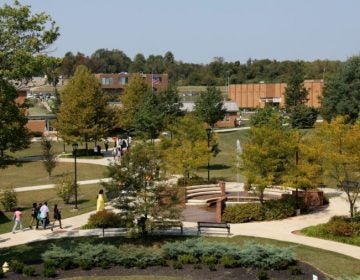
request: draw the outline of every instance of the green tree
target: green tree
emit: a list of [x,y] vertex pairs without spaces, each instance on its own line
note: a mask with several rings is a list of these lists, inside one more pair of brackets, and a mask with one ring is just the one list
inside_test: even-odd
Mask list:
[[328,121],[332,120],[338,115],[348,116],[350,122],[354,122],[359,117],[360,107],[360,56],[353,56],[346,61],[338,72],[327,80],[321,103],[321,115]]
[[[350,216],[353,217],[355,212],[354,209],[360,190],[360,151],[359,147],[360,139],[360,124],[359,122],[354,125],[349,124],[347,119],[339,117],[330,123],[323,123],[316,127],[315,132],[312,138],[312,145],[320,152],[320,156],[318,158],[323,169],[323,174],[325,178],[328,178],[327,183],[332,184],[344,190],[347,196],[350,208]],[[346,187],[346,182],[354,182],[358,184],[358,188],[350,189]]]
[[267,106],[263,108],[258,108],[255,113],[251,116],[250,121],[250,125],[254,127],[269,126],[281,128],[283,124],[283,118],[278,109],[270,106]]
[[49,45],[55,41],[59,34],[58,29],[55,25],[50,16],[44,13],[32,14],[29,6],[23,6],[16,0],[13,6],[7,5],[0,7],[0,109],[0,168],[6,167],[12,157],[4,152],[9,149],[12,152],[26,148],[29,143],[29,135],[25,125],[27,121],[25,114],[25,108],[21,105],[16,103],[15,100],[18,95],[14,85],[21,85],[23,81],[29,79],[43,68],[45,57],[40,54],[47,50]]
[[295,154],[296,146],[291,136],[291,132],[280,127],[269,126],[251,127],[250,135],[247,141],[243,146],[243,151],[241,155],[242,165],[241,169],[247,180],[249,185],[257,191],[259,196],[260,202],[263,203],[264,191],[269,186],[282,183],[285,174],[292,162],[292,160]]
[[15,88],[10,84],[4,80],[0,79],[0,168],[6,168],[10,162],[14,157],[6,153],[7,150],[13,152],[24,149],[28,146],[30,142],[28,130],[25,126],[27,122],[27,119],[25,115],[25,108],[14,101],[17,96],[17,92]]
[[58,28],[52,20],[50,16],[44,13],[32,14],[29,6],[23,6],[16,0],[13,6],[5,5],[0,8],[0,58],[0,79],[21,81],[27,78],[31,78],[43,65],[43,57],[38,55],[45,51],[56,39],[59,35]]
[[131,59],[123,52],[119,50],[115,49],[111,50],[103,49],[97,49],[91,56],[90,61],[90,67],[93,73],[113,73],[128,72],[130,67]]
[[297,62],[294,66],[291,72],[291,75],[287,83],[285,90],[285,106],[286,110],[289,115],[289,121],[292,127],[297,128],[306,128],[313,127],[317,117],[317,111],[313,108],[308,107],[305,105],[308,99],[308,90],[304,86],[304,63]]
[[133,60],[133,61],[130,66],[130,72],[134,73],[138,73],[145,72],[146,62],[146,60],[143,54],[139,53],[137,54],[136,54]]
[[217,121],[222,120],[224,117],[226,112],[224,108],[223,98],[220,90],[215,87],[208,87],[206,92],[202,93],[199,97],[195,103],[195,115],[201,120],[206,123],[212,128],[213,128]]
[[138,109],[138,107],[141,102],[149,92],[149,88],[145,81],[144,81],[140,75],[135,75],[129,82],[125,87],[124,92],[125,90],[124,96],[121,97],[121,101],[123,105],[120,112],[120,123],[122,127],[128,129],[133,127],[133,123],[134,117]]
[[61,96],[61,103],[59,112],[57,115],[57,119],[56,126],[60,135],[65,141],[72,142],[76,142],[78,141],[87,143],[92,140],[96,141],[102,137],[106,136],[107,132],[110,128],[107,113],[107,104],[99,82],[85,66],[79,66],[76,71],[74,76],[69,82],[64,89]]
[[59,110],[60,104],[60,95],[58,91],[57,86],[59,82],[61,59],[53,57],[49,57],[46,63],[46,68],[45,70],[47,81],[53,87],[55,99],[54,104],[52,107],[52,112],[56,114]]
[[117,188],[120,194],[116,202],[116,208],[120,209],[122,218],[131,226],[135,226],[135,220],[138,220],[138,225],[140,225],[142,233],[146,233],[146,221],[151,216],[154,220],[179,219],[179,211],[178,207],[179,199],[177,188],[169,186],[163,183],[161,175],[162,173],[163,161],[161,154],[156,146],[148,143],[137,143],[124,157],[121,163],[115,163],[108,167],[109,176],[113,178],[112,188]]
[[170,126],[169,129],[172,134],[172,139],[163,138],[162,147],[168,170],[173,173],[181,173],[184,177],[185,185],[187,181],[197,168],[206,164],[210,156],[210,152],[207,146],[207,135],[204,126],[196,120],[192,114],[188,114],[181,118],[180,118],[178,122]]
[[50,177],[51,177],[52,170],[56,167],[56,156],[52,151],[52,144],[50,140],[45,137],[43,137],[41,141],[41,145],[43,158],[43,164],[45,169]]

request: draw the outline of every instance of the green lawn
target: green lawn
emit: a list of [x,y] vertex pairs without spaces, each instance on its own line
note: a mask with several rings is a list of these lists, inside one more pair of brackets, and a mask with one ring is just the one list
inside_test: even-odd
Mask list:
[[[296,258],[309,263],[325,273],[337,279],[341,277],[352,277],[354,279],[360,275],[360,269],[359,260],[339,254],[302,245],[298,245],[290,243],[268,239],[241,236],[237,236],[232,238],[209,237],[205,239],[220,242],[227,242],[242,246],[246,242],[252,241],[263,244],[269,244],[283,247],[294,246]],[[186,237],[162,236],[152,236],[142,239],[131,239],[124,237],[116,237],[102,238],[92,237],[70,238],[52,240],[30,243],[9,248],[0,249],[0,264],[6,260],[17,259],[27,262],[31,261],[33,262],[40,259],[41,254],[49,248],[50,244],[55,244],[66,248],[70,248],[75,244],[82,242],[111,244],[117,246],[124,244],[131,244],[149,246],[153,248],[158,248],[159,244],[168,241]]]
[[[61,176],[65,173],[70,173],[73,177],[74,169],[74,163],[62,163],[58,162],[50,178],[45,170],[42,162],[23,162],[21,166],[12,165],[6,168],[0,170],[0,188],[8,188],[11,186],[18,187],[49,184],[53,183],[57,183]],[[77,163],[77,177],[79,181],[81,180],[98,179],[106,177],[106,171],[107,167],[98,165],[90,164],[83,164]]]
[[[50,218],[52,218],[52,211],[54,204],[58,204],[59,209],[61,210],[62,218],[66,218],[96,210],[96,197],[99,190],[101,188],[99,184],[93,184],[89,185],[83,185],[79,187],[78,192],[78,211],[74,211],[74,205],[72,200],[70,204],[64,204],[62,200],[58,197],[54,189],[49,189],[36,191],[26,192],[21,192],[17,194],[18,202],[18,206],[22,207],[23,213],[23,217],[22,221],[24,227],[29,225],[31,218],[31,209],[32,203],[36,202],[37,203],[47,201],[50,211],[51,211]],[[13,214],[12,212],[4,212],[4,215],[0,215],[0,233],[10,232],[12,228],[13,224],[12,218]]]
[[[242,144],[249,135],[249,130],[242,130],[238,131],[221,133],[215,133],[218,138],[220,153],[216,157],[212,157],[210,163],[210,177],[222,177],[226,180],[231,181],[237,181],[237,175],[235,169],[234,169],[236,157],[236,141],[239,139]],[[203,177],[207,177],[207,165],[198,170],[197,174]],[[243,177],[239,174],[239,180],[243,182]]]

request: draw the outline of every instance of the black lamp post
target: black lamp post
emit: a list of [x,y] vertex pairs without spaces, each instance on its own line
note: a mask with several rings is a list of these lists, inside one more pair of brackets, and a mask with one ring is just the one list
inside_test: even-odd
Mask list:
[[[206,128],[207,136],[207,140],[208,148],[210,148],[210,142],[211,132],[211,128]],[[210,159],[208,159],[207,169],[208,171],[208,183],[210,180]]]
[[76,162],[77,157],[78,145],[77,143],[73,143],[72,145],[73,149],[74,163],[74,177],[75,199],[75,209],[78,209],[77,202],[77,160]]

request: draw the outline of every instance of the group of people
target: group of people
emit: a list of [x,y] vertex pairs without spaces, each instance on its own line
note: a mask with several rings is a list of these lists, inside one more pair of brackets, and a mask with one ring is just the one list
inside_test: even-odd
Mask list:
[[[31,230],[35,224],[37,231],[41,226],[45,230],[49,225],[52,232],[54,227],[56,221],[58,221],[60,229],[62,229],[61,212],[57,204],[54,205],[53,212],[53,222],[51,226],[50,221],[50,212],[46,201],[43,203],[33,203],[31,211],[31,221],[29,227]],[[14,225],[12,229],[14,235],[16,231],[19,227],[19,230],[24,230],[22,223],[22,213],[21,208],[17,208],[14,213],[13,217]],[[97,206],[96,208],[97,212],[105,210],[105,203],[104,192],[101,188],[97,196]]]
[[131,138],[130,136],[127,138],[114,138],[114,147],[112,153],[113,157],[115,161],[121,161],[122,156],[130,149],[131,142]]
[[[56,222],[57,220],[59,223],[60,229],[62,229],[61,217],[61,213],[59,209],[57,204],[54,205],[53,212],[53,222],[50,226],[50,217],[49,211],[50,212],[46,201],[43,203],[33,203],[31,211],[31,221],[29,227],[31,230],[35,224],[37,231],[40,226],[45,230],[49,225],[52,232]],[[22,219],[22,212],[20,208],[17,208],[14,213],[13,219],[14,221],[14,225],[12,231],[14,235],[17,229],[23,230]]]

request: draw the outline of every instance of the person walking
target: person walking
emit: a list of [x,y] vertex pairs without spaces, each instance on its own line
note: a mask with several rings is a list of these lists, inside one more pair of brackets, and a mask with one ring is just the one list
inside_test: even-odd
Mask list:
[[31,221],[29,227],[31,230],[34,222],[36,223],[34,224],[38,226],[37,217],[38,211],[37,207],[37,203],[33,203],[31,211]]
[[104,144],[106,153],[107,151],[108,153],[109,143],[108,139],[105,139]]
[[102,211],[106,208],[105,207],[104,194],[102,189],[101,188],[97,197],[97,212]]
[[58,210],[58,206],[56,203],[54,206],[53,213],[53,217],[54,219],[51,229],[52,232],[56,221],[58,221],[60,226],[60,229],[62,229],[61,218],[61,213],[59,209]]
[[40,208],[42,207],[42,203],[41,204],[40,202],[36,208],[36,230],[38,230],[40,221],[41,221],[40,212]]
[[22,230],[23,230],[21,219],[22,217],[22,213],[20,209],[21,208],[17,208],[15,212],[14,213],[13,219],[14,221],[14,225],[12,229],[12,233],[15,234],[15,231],[19,225],[21,231]]
[[49,221],[49,209],[47,205],[47,202],[43,202],[45,203],[41,206],[40,211],[40,217],[42,221],[43,225],[43,229],[45,230],[47,225]]

